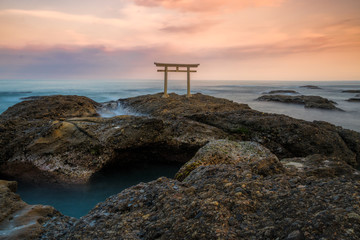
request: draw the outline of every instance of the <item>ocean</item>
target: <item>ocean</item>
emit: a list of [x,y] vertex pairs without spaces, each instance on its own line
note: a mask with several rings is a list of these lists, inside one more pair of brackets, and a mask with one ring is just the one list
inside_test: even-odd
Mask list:
[[[283,114],[299,119],[311,121],[315,120],[326,121],[342,127],[360,132],[360,102],[348,102],[347,99],[355,97],[357,93],[346,93],[341,91],[348,90],[360,90],[360,81],[315,81],[311,82],[307,81],[192,81],[192,93],[198,92],[247,104],[253,109],[264,112]],[[4,112],[7,108],[21,101],[25,97],[63,94],[64,95],[77,95],[86,96],[98,102],[103,102],[142,95],[158,93],[163,91],[163,80],[116,80],[111,81],[62,80],[57,81],[35,80],[0,80],[0,113]],[[336,106],[345,112],[305,108],[301,105],[258,101],[254,100],[266,92],[280,89],[285,90],[294,90],[303,95],[317,95],[335,101],[338,105]],[[186,94],[186,80],[182,81],[176,80],[172,81],[169,79],[168,92],[174,92],[180,94]],[[315,85],[321,89],[315,89],[301,88],[305,85]],[[122,109],[118,109],[117,114],[128,114]]]
[[[317,120],[325,121],[360,132],[360,102],[347,102],[346,100],[354,97],[359,93],[347,93],[343,90],[360,90],[360,81],[340,81],[326,82],[290,81],[286,82],[282,81],[192,81],[192,93],[198,92],[217,97],[229,99],[241,103],[246,103],[253,109],[263,112],[283,114],[296,118],[310,121]],[[152,181],[161,176],[173,177],[180,166],[149,166],[142,169],[136,169],[106,176],[100,176],[90,183],[82,186],[69,186],[65,188],[54,188],[47,186],[35,186],[20,182],[18,192],[23,200],[30,204],[38,204],[51,205],[66,215],[79,218],[84,215],[99,202],[103,201],[108,197],[140,182]],[[103,102],[142,95],[163,92],[163,80],[130,80],[104,81],[64,80],[60,81],[30,80],[0,80],[0,113],[4,112],[7,108],[23,100],[22,98],[32,96],[59,95],[57,94],[86,96],[98,102]],[[337,102],[337,107],[345,111],[338,111],[314,109],[306,109],[302,105],[255,101],[262,94],[273,90],[294,90],[303,95],[315,95],[324,97]],[[169,80],[168,92],[174,92],[180,94],[186,94],[186,81],[173,81]],[[120,107],[114,114],[129,114],[128,110]],[[301,88],[305,85],[315,85],[320,89]]]

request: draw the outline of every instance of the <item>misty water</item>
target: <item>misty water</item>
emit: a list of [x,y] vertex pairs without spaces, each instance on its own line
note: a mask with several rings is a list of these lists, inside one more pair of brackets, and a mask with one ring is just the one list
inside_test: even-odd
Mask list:
[[[355,97],[357,93],[345,93],[344,90],[360,90],[360,81],[312,82],[249,81],[192,81],[192,93],[198,92],[209,95],[248,104],[251,108],[262,112],[284,114],[296,118],[311,121],[315,120],[327,122],[360,132],[360,102],[347,102],[347,99]],[[114,194],[118,193],[124,189],[140,182],[152,181],[161,176],[173,177],[180,166],[173,166],[157,165],[144,168],[136,168],[129,171],[121,171],[98,176],[89,184],[81,186],[73,186],[65,188],[41,187],[20,183],[18,192],[25,201],[31,204],[42,204],[51,205],[66,215],[77,217],[83,216],[99,202]],[[24,97],[35,96],[55,95],[59,94],[68,95],[79,95],[86,96],[98,102],[103,102],[147,94],[153,94],[163,91],[163,82],[159,80],[139,81],[130,80],[108,81],[44,81],[24,80],[20,81],[0,80],[0,113],[4,112],[10,106],[22,101]],[[303,95],[311,95],[320,96],[337,102],[337,107],[345,112],[305,108],[301,105],[258,101],[254,100],[270,90],[294,90]],[[174,92],[180,94],[186,94],[186,80],[182,81],[169,81],[168,92]],[[126,114],[135,114],[129,109],[125,109],[120,106],[111,114],[107,113],[104,117]],[[321,89],[314,89],[302,88],[303,85],[316,85]]]
[[166,177],[173,178],[176,173],[179,169],[181,165],[157,164],[139,167],[127,168],[105,173],[97,174],[88,184],[68,186],[66,187],[46,185],[36,185],[19,182],[18,193],[22,199],[29,204],[36,204],[51,205],[65,215],[78,218],[86,214],[99,203],[103,201],[110,196],[119,193],[123,190],[141,182],[148,182],[156,179],[160,177]]

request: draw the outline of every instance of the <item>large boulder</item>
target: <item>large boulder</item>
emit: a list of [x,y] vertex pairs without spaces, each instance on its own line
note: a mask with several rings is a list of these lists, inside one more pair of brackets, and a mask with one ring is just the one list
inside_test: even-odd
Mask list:
[[216,165],[222,164],[231,165],[237,165],[241,163],[245,164],[251,167],[253,172],[259,173],[261,175],[267,175],[282,172],[283,168],[278,159],[278,158],[267,149],[261,145],[255,142],[237,142],[226,140],[215,140],[210,142],[200,149],[192,159],[183,165],[174,178],[181,181],[185,179],[189,174],[199,166]]

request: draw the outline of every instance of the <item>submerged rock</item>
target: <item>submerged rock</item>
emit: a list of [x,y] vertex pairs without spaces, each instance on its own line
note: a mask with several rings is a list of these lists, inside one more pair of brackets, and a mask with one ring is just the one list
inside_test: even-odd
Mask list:
[[322,89],[320,87],[313,85],[303,85],[305,86],[300,86],[300,88],[316,89]]
[[272,101],[285,103],[289,103],[302,104],[307,108],[317,108],[331,110],[337,110],[344,111],[334,106],[337,103],[335,102],[319,96],[306,96],[302,95],[298,96],[276,95],[264,95],[258,98],[257,99],[257,100],[262,101]]
[[275,94],[284,93],[299,94],[297,91],[291,90],[274,90],[270,91],[266,94]]
[[346,93],[360,93],[360,88],[359,90],[355,89],[356,90],[344,90],[341,92]]

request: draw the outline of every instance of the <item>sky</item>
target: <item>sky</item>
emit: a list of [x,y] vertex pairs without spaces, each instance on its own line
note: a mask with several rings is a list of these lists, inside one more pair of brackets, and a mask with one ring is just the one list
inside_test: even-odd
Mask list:
[[[0,79],[96,79],[100,80],[119,79],[161,79],[163,75],[157,72],[154,62],[186,63],[199,63],[198,72],[191,75],[193,79],[201,80],[360,80],[360,0],[183,0],[64,0],[60,1],[44,0],[0,0]],[[186,73],[171,73],[169,77],[177,79],[186,78]]]

